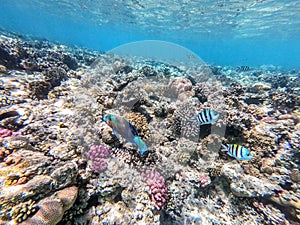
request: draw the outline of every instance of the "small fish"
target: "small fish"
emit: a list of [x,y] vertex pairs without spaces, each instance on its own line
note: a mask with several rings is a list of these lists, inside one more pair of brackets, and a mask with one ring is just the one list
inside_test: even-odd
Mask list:
[[113,133],[118,139],[120,134],[123,138],[124,138],[129,142],[135,145],[139,148],[140,152],[142,155],[147,151],[147,147],[143,140],[138,136],[138,133],[135,127],[129,121],[122,117],[117,115],[112,114],[108,114],[103,117],[103,121],[107,123],[113,130]]
[[218,115],[214,110],[206,109],[208,110],[205,110],[197,114],[196,118],[192,119],[192,123],[194,120],[195,122],[196,120],[199,125],[209,124],[213,123],[217,121],[219,117],[219,113]]
[[226,151],[228,155],[237,159],[238,160],[249,160],[253,158],[253,157],[248,149],[240,145],[235,144],[231,144],[227,145],[228,146],[222,144],[222,145],[224,149],[223,151]]
[[237,71],[243,72],[244,71],[249,71],[250,69],[250,67],[248,66],[238,66],[237,69]]

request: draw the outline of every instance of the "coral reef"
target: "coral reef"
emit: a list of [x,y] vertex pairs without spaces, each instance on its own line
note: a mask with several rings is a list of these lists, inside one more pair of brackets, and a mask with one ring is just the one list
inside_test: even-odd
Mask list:
[[168,89],[166,95],[171,97],[173,98],[177,98],[181,100],[185,100],[190,97],[194,95],[194,94],[192,91],[192,85],[191,81],[185,78],[175,78],[170,81]]
[[[4,33],[0,38],[0,205],[0,224],[55,224],[59,225],[118,224],[298,224],[300,220],[299,196],[300,174],[300,144],[299,71],[283,71],[278,68],[253,67],[245,71],[240,68],[202,65],[187,68],[145,59],[126,58],[58,45],[45,41],[16,38]],[[102,119],[106,112],[124,116],[137,128],[139,134],[147,143],[148,150],[142,157],[132,145],[117,139]],[[230,143],[241,145],[249,149],[255,158],[248,161],[240,161],[230,157],[221,150],[221,145]],[[192,121],[198,113],[208,108],[221,114],[217,122],[200,126]]]

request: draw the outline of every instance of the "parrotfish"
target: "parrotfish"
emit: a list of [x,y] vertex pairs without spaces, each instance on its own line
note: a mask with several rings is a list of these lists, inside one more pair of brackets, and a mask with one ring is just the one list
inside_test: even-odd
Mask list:
[[120,116],[112,114],[108,114],[103,117],[103,121],[104,121],[112,128],[114,136],[115,135],[118,139],[120,134],[120,136],[121,136],[129,142],[135,145],[139,148],[139,150],[142,155],[147,151],[147,147],[145,143],[139,136],[137,130],[133,124],[131,123],[126,119]]
[[213,123],[217,121],[219,117],[219,113],[218,115],[214,110],[207,109],[203,111],[198,113],[194,119],[191,120],[194,121],[198,121],[196,122],[200,125],[209,124]]
[[237,159],[238,160],[249,160],[253,158],[253,157],[248,149],[240,145],[235,144],[231,144],[227,145],[228,146],[222,144],[224,151],[226,151],[228,155]]

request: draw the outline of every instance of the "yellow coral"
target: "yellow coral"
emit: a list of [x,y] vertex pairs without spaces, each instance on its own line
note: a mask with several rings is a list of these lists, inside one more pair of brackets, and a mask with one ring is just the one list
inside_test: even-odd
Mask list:
[[131,113],[126,114],[125,117],[127,119],[135,126],[138,132],[140,137],[143,139],[148,139],[150,136],[150,132],[148,127],[148,123],[146,117],[140,113],[131,112]]

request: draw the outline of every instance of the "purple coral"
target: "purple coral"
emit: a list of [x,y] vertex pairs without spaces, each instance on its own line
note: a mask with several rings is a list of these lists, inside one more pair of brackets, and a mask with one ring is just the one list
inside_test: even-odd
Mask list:
[[108,165],[107,162],[108,161],[104,158],[95,158],[93,162],[92,160],[92,170],[96,172],[102,172],[106,170]]
[[143,173],[142,172],[142,176],[147,185],[150,187],[151,195],[151,200],[154,204],[157,210],[159,210],[164,209],[167,200],[168,190],[165,181],[164,177],[158,172],[154,170],[149,170]]
[[110,149],[104,146],[100,145],[93,145],[87,153],[87,158],[91,160],[92,162],[92,170],[95,172],[102,172],[106,170],[108,165],[107,162],[106,157],[107,159],[110,155]]

